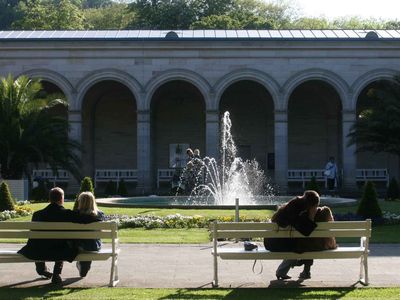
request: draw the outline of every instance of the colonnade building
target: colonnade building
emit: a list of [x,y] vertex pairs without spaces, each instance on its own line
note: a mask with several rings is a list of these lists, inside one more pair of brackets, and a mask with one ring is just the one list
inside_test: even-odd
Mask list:
[[94,177],[96,170],[119,169],[135,170],[138,192],[156,190],[159,170],[173,168],[171,160],[177,147],[199,148],[202,156],[219,157],[219,131],[221,114],[226,111],[230,112],[233,125],[233,132],[241,157],[256,158],[260,165],[283,192],[290,186],[289,170],[302,170],[323,169],[329,157],[334,156],[340,170],[340,188],[352,190],[356,188],[359,170],[386,170],[389,176],[399,177],[399,160],[390,154],[355,153],[355,145],[348,145],[348,134],[360,111],[371,104],[366,92],[382,80],[392,80],[400,69],[400,32],[395,30],[201,30],[175,31],[128,30],[120,31],[0,31],[0,75],[24,75],[42,79],[44,89],[49,92],[62,92],[70,104],[68,108],[59,112],[67,117],[71,126],[70,137],[82,143],[82,174]]

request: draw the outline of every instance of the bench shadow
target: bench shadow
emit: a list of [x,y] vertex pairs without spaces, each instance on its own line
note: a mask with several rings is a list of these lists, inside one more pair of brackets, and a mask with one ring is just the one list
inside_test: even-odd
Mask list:
[[340,288],[308,288],[304,287],[300,288],[295,288],[300,286],[297,284],[292,284],[285,285],[286,288],[249,288],[244,287],[231,289],[232,288],[204,288],[182,289],[178,289],[173,293],[157,299],[200,299],[198,300],[207,299],[236,299],[234,300],[242,299],[244,300],[269,299],[339,299],[346,296],[349,292],[353,291],[356,287]]
[[10,288],[17,287],[28,284],[37,282],[42,281],[45,283],[51,282],[50,281],[50,279],[40,278],[41,277],[33,279],[32,280],[28,280],[20,282],[7,285],[1,286],[1,288]]

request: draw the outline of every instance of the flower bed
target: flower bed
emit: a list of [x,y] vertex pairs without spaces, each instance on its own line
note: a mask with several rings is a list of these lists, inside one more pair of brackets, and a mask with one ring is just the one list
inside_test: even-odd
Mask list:
[[15,210],[9,211],[8,210],[0,212],[0,221],[3,221],[15,218],[31,215],[32,214],[32,210],[28,207],[22,206],[17,206],[16,205]]
[[[198,215],[192,216],[185,216],[178,214],[168,215],[163,217],[152,215],[130,216],[122,215],[110,215],[106,216],[106,220],[112,220],[117,222],[119,228],[147,228],[145,229],[162,228],[208,228],[210,223],[215,220],[215,218],[209,218]],[[249,219],[245,216],[241,216],[239,221],[255,222],[268,221],[267,217],[266,219],[257,218]],[[218,221],[225,222],[233,222],[235,217],[229,217],[225,216],[223,217],[217,218]]]

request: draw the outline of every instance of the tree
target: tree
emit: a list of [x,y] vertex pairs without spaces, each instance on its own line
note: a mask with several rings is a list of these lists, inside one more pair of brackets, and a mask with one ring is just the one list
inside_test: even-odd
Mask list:
[[136,0],[129,5],[130,11],[134,12],[136,17],[131,24],[131,27],[143,29],[188,29],[191,24],[196,20],[196,13],[194,7],[191,6],[191,1],[185,0]]
[[79,7],[72,0],[27,0],[27,2],[20,2],[18,9],[19,13],[21,13],[23,17],[19,20],[13,23],[13,27],[16,29],[37,30],[76,30],[83,29],[83,17]]
[[191,24],[191,29],[241,29],[242,27],[241,23],[237,20],[232,18],[232,17],[225,15],[213,15],[205,17],[204,17],[197,21]]
[[400,199],[400,193],[399,186],[397,180],[393,177],[390,181],[387,191],[386,198],[387,200],[392,201],[398,199]]
[[0,185],[0,211],[4,211],[6,210],[10,211],[14,210],[14,201],[11,194],[7,183],[6,182],[2,182]]
[[102,8],[114,5],[112,0],[82,0],[81,3],[82,8],[86,9],[89,8]]
[[332,25],[327,19],[323,18],[317,18],[303,17],[298,19],[293,22],[291,27],[293,28],[300,29],[305,29],[309,30],[316,29],[331,29]]
[[0,0],[0,30],[7,30],[11,29],[12,25],[13,22],[20,18],[20,15],[17,10],[18,3],[24,1],[12,0]]
[[373,218],[382,217],[382,212],[379,206],[377,197],[377,193],[374,184],[371,182],[367,181],[364,186],[362,198],[359,204],[358,211],[357,209],[357,214],[365,218]]
[[89,177],[84,177],[81,181],[80,190],[77,196],[76,197],[73,208],[73,210],[77,210],[78,208],[78,199],[79,195],[83,192],[90,192],[94,195],[95,195],[94,190],[92,179]]
[[384,152],[394,154],[400,158],[400,77],[396,76],[392,82],[383,81],[378,84],[377,88],[370,90],[367,95],[372,101],[371,106],[360,113],[355,123],[352,127],[349,134],[350,140],[348,145],[356,144],[358,152],[369,151],[376,153]]
[[5,179],[21,179],[24,175],[30,178],[32,165],[37,165],[41,163],[48,163],[55,173],[59,168],[68,170],[76,178],[80,177],[79,167],[80,161],[76,151],[81,149],[79,144],[68,137],[69,124],[67,120],[50,114],[49,110],[58,105],[67,106],[66,100],[50,97],[44,98],[40,97],[42,86],[39,80],[30,79],[24,75],[15,79],[10,75],[6,78],[0,78],[0,174]]
[[83,10],[85,21],[84,25],[85,29],[94,29],[98,30],[113,29],[123,29],[127,28],[134,18],[134,13],[130,12],[127,8],[127,4],[115,4],[113,5],[99,8],[95,8],[87,9]]

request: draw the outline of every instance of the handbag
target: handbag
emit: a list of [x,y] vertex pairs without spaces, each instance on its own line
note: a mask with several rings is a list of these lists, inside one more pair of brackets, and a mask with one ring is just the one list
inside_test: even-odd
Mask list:
[[324,173],[325,176],[330,176],[331,174],[331,170],[325,170]]

